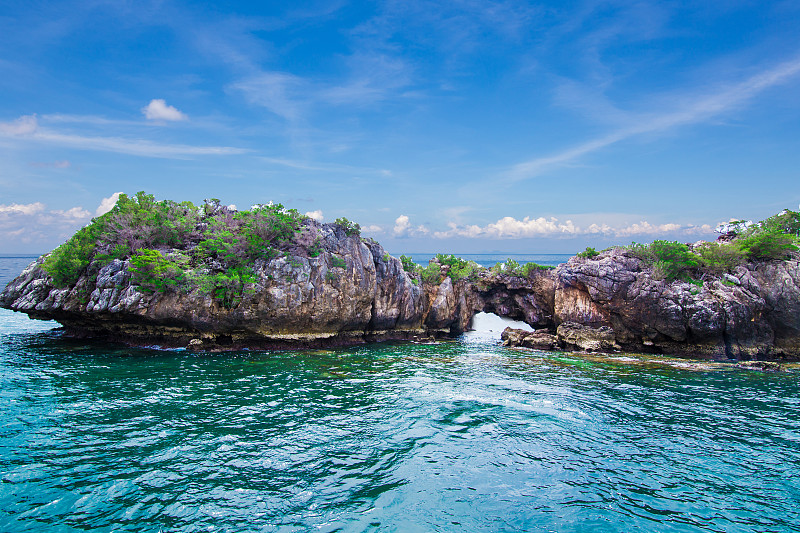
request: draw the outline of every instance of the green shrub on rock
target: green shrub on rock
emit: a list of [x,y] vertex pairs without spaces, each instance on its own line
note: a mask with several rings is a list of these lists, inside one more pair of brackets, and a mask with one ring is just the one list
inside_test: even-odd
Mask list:
[[344,217],[336,219],[334,223],[338,225],[343,228],[347,236],[360,235],[361,228],[359,224],[351,221]]
[[80,276],[87,268],[95,252],[98,235],[97,229],[90,226],[81,229],[71,238],[48,255],[41,267],[52,276],[54,285],[58,287],[68,287],[74,285]]
[[680,278],[686,278],[691,270],[697,268],[699,264],[698,257],[692,253],[687,245],[676,241],[654,240],[650,245],[633,243],[626,248],[629,254],[640,259],[645,265],[653,268],[655,279],[664,279],[670,281]]
[[534,262],[528,262],[523,265],[521,271],[521,275],[524,277],[529,277],[535,272],[550,270],[554,269],[554,266],[542,265],[538,264]]
[[744,254],[752,259],[771,260],[787,259],[791,253],[798,250],[798,239],[793,235],[787,234],[773,227],[766,229],[758,228],[753,231],[749,231],[742,235],[735,241]]
[[498,263],[493,266],[491,270],[496,273],[505,273],[512,276],[525,277],[530,277],[534,272],[550,270],[555,267],[550,266],[540,265],[534,262],[529,262],[522,265],[514,259],[509,258],[504,262]]
[[233,219],[237,221],[244,238],[257,256],[260,249],[273,245],[291,241],[298,232],[305,217],[295,209],[285,209],[282,204],[276,204],[254,206],[250,211],[237,212]]
[[428,266],[420,269],[420,277],[424,283],[433,284],[438,284],[443,281],[440,264],[432,261],[428,265]]
[[800,212],[785,209],[785,210],[758,223],[753,223],[742,221],[736,221],[726,225],[736,227],[732,232],[736,235],[733,241],[747,258],[753,260],[780,260],[789,258],[793,252],[798,251],[798,238],[800,238]]
[[197,224],[201,217],[200,212],[196,206],[190,202],[179,203],[169,200],[157,201],[154,196],[141,191],[130,197],[122,193],[112,210],[93,221],[100,231],[100,245],[112,245],[123,244],[133,251],[141,248],[178,247],[188,241],[198,237]]
[[241,265],[228,268],[223,272],[203,272],[194,276],[192,281],[198,286],[201,293],[213,296],[223,307],[230,308],[236,307],[246,294],[251,294],[255,291],[251,286],[258,280],[252,269],[245,266]]
[[453,281],[456,281],[470,277],[480,269],[476,262],[465,260],[454,255],[436,254],[436,262],[440,265],[448,267],[447,274]]
[[756,225],[765,231],[775,231],[800,237],[800,213],[786,209],[782,212],[772,216]]
[[[146,293],[195,290],[212,296],[225,307],[235,307],[248,292],[252,291],[257,278],[254,268],[257,261],[269,261],[283,253],[290,265],[298,269],[302,264],[295,256],[297,246],[307,246],[307,256],[318,257],[325,251],[319,236],[309,244],[298,238],[308,218],[293,209],[287,209],[281,204],[254,205],[250,210],[238,211],[223,205],[219,199],[208,199],[200,208],[189,202],[160,201],[150,194],[139,192],[132,196],[121,194],[115,206],[107,213],[98,217],[46,257],[43,266],[58,287],[73,287],[82,275],[96,276],[99,269],[115,259],[128,260],[134,284],[141,291]],[[348,236],[359,235],[360,225],[341,217],[334,222],[342,227]],[[330,261],[333,268],[347,268],[346,259],[335,257]]]
[[162,292],[194,287],[211,294],[225,305],[235,305],[241,297],[245,286],[256,278],[252,266],[253,260],[277,258],[278,248],[292,243],[306,218],[294,209],[285,209],[281,204],[257,205],[248,211],[237,212],[223,205],[216,199],[207,200],[201,209],[190,202],[159,201],[152,195],[140,192],[132,196],[121,194],[116,204],[109,212],[94,219],[46,258],[43,267],[52,277],[57,287],[72,287],[91,265],[98,268],[115,259],[129,259],[135,281],[143,292]]
[[497,263],[492,268],[493,272],[501,273],[506,273],[510,275],[518,275],[520,265],[515,259],[508,258],[505,262]]
[[158,292],[166,292],[171,289],[180,288],[187,280],[187,274],[190,258],[183,254],[177,253],[171,254],[169,258],[157,250],[149,249],[138,249],[131,258],[129,270],[133,273],[133,282],[140,286],[140,290],[147,293]]
[[400,258],[403,268],[407,273],[413,274],[417,272],[421,267],[415,263],[411,257],[405,255],[401,255]]
[[67,241],[51,253],[42,266],[53,278],[54,284],[59,287],[68,287],[74,285],[95,257],[105,262],[114,258],[125,259],[133,250],[177,246],[197,236],[196,227],[199,217],[198,209],[190,202],[177,203],[169,200],[156,201],[153,195],[140,192],[131,197],[121,194],[115,206],[107,213],[93,219],[90,224],[80,230]]
[[706,242],[695,248],[694,253],[698,256],[701,270],[713,276],[721,276],[722,274],[730,272],[744,261],[745,255],[739,246],[734,243]]
[[316,238],[313,243],[308,250],[309,256],[313,258],[318,257],[322,253],[323,249],[322,244],[319,238]]

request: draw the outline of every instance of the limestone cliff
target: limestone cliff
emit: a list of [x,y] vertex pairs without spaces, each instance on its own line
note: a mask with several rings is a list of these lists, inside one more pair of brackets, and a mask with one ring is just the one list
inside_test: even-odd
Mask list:
[[[388,339],[407,339],[458,334],[468,329],[474,312],[485,311],[525,321],[538,330],[534,336],[515,336],[515,343],[537,348],[643,351],[712,358],[763,359],[800,359],[800,261],[796,259],[741,263],[732,273],[698,282],[657,280],[650,268],[624,248],[611,249],[591,259],[575,257],[553,270],[534,270],[527,276],[510,275],[502,271],[482,269],[454,282],[444,265],[436,282],[424,282],[418,273],[406,273],[400,260],[389,255],[377,242],[349,234],[339,225],[304,221],[293,244],[276,257],[257,259],[251,264],[255,277],[237,302],[224,302],[198,287],[148,292],[138,285],[129,258],[94,263],[69,287],[58,287],[43,266],[44,256],[33,263],[0,293],[0,306],[29,314],[33,318],[58,320],[69,333],[135,343],[198,347],[203,349],[270,348],[346,344]],[[314,242],[314,253],[309,253],[308,242]]]
[[800,262],[796,259],[750,262],[736,267],[733,273],[714,279],[707,280],[700,286],[689,282],[656,280],[637,258],[633,257],[623,248],[614,248],[593,259],[576,257],[554,270],[556,289],[554,311],[555,324],[574,323],[592,328],[607,327],[612,329],[617,343],[625,350],[649,351],[719,358],[751,358],[759,356],[797,359],[800,355]]
[[424,289],[405,272],[399,260],[388,255],[379,244],[344,232],[340,226],[306,220],[304,232],[311,234],[318,247],[313,258],[301,249],[270,259],[255,260],[253,268],[257,279],[234,305],[226,305],[198,287],[149,294],[136,284],[129,260],[115,259],[104,265],[91,267],[71,287],[57,288],[52,278],[42,267],[45,257],[39,258],[7,286],[0,296],[0,306],[29,314],[33,318],[58,320],[70,334],[104,338],[142,344],[153,343],[168,346],[185,346],[197,338],[207,348],[261,347],[265,348],[345,344],[391,338],[402,339],[461,331],[467,326],[472,315],[464,310],[465,319],[458,320],[459,300],[450,282]]

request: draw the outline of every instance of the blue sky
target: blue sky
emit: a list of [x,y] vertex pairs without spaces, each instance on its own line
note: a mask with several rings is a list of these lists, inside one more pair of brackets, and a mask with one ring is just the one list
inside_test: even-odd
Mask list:
[[479,2],[177,2],[167,1],[1,2],[0,18],[0,253],[48,251],[113,203],[115,193],[145,190],[161,198],[196,201],[214,197],[242,208],[272,200],[330,222],[345,215],[394,253],[423,252],[574,253],[586,247],[667,238],[685,241],[713,238],[712,227],[731,218],[760,219],[800,203],[800,5],[796,2]]

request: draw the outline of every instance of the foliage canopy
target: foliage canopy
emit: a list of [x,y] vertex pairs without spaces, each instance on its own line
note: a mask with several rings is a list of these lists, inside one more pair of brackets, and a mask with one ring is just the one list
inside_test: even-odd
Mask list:
[[652,267],[654,277],[669,280],[679,279],[690,280],[693,275],[706,275],[716,277],[732,271],[746,260],[782,260],[790,258],[793,253],[798,251],[798,236],[800,232],[800,213],[789,210],[785,211],[756,224],[736,220],[726,225],[735,235],[731,242],[709,242],[703,243],[691,250],[688,245],[672,241],[657,240],[648,245],[633,243],[626,248],[629,254],[642,260],[645,265]]
[[227,307],[235,306],[256,279],[251,263],[258,259],[270,259],[277,256],[279,248],[292,242],[300,230],[305,217],[293,209],[286,209],[280,204],[257,205],[248,211],[235,211],[221,204],[218,199],[206,200],[201,208],[189,202],[158,201],[150,194],[139,192],[130,197],[122,193],[115,206],[107,213],[98,217],[51,253],[44,261],[43,268],[51,275],[57,287],[70,287],[89,269],[97,270],[114,259],[129,259],[133,280],[143,292],[163,292],[183,290],[198,287]]

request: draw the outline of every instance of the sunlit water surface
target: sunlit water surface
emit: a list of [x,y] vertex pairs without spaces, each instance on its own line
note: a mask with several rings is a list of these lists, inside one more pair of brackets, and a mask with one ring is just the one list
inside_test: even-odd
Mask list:
[[65,339],[53,326],[2,310],[0,328],[0,531],[721,531],[800,531],[800,389],[797,369],[775,374],[736,370],[728,366],[642,356],[587,356],[505,349],[495,344],[496,331],[438,344],[382,344],[328,351],[208,354],[140,349]]

